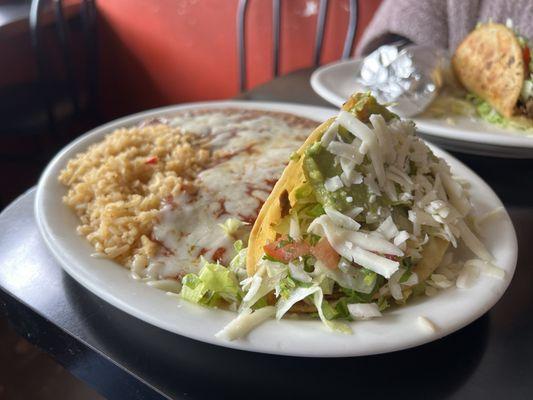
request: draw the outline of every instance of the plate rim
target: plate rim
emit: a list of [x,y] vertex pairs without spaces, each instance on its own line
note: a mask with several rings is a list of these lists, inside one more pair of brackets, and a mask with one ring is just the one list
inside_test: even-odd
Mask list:
[[[43,203],[46,189],[45,184],[48,179],[56,177],[50,175],[64,159],[66,154],[93,135],[104,135],[116,127],[124,124],[137,122],[154,114],[168,113],[181,110],[208,106],[221,107],[234,105],[249,108],[266,109],[292,107],[302,110],[320,110],[324,112],[335,112],[335,110],[322,107],[288,103],[237,101],[210,101],[162,107],[137,113],[114,120],[93,129],[78,138],[66,146],[50,161],[39,180],[35,196],[34,213],[38,228],[48,248],[64,270],[79,283],[95,295],[109,304],[145,322],[173,333],[206,343],[247,351],[288,356],[313,357],[344,357],[359,356],[392,352],[421,345],[438,339],[456,331],[476,320],[491,308],[502,297],[511,281],[515,271],[518,253],[518,244],[515,230],[508,213],[497,195],[487,183],[472,170],[449,154],[435,146],[430,144],[431,149],[436,150],[448,160],[450,159],[475,176],[484,187],[503,208],[506,218],[510,221],[512,249],[512,266],[509,271],[509,277],[501,288],[501,292],[482,307],[478,308],[476,315],[470,316],[467,322],[425,338],[399,346],[386,347],[377,351],[330,351],[326,350],[300,351],[289,351],[277,348],[273,345],[260,348],[238,341],[221,341],[213,337],[200,336],[170,328],[156,317],[131,306],[124,300],[109,292],[83,277],[84,272],[78,271],[69,264],[69,259],[62,251],[61,246],[53,242],[50,226],[44,214],[44,207]],[[286,110],[286,112],[298,114],[295,110]]]
[[[461,136],[458,131],[452,127],[442,126],[436,125],[426,120],[413,117],[412,119],[420,130],[425,134],[445,139],[462,142],[475,143],[486,145],[500,146],[508,149],[521,150],[525,147],[529,150],[533,150],[533,137],[527,137],[511,131],[507,134],[489,133],[470,133],[473,135],[482,135],[483,141],[469,139]],[[356,65],[362,60],[359,58],[347,60],[340,60],[329,63],[319,67],[312,73],[310,80],[311,86],[316,93],[327,101],[336,106],[342,105],[345,100],[339,95],[323,84],[321,79],[328,73],[332,73],[337,69],[353,65]],[[528,157],[533,157],[533,152]],[[484,123],[481,119],[479,123]],[[525,157],[524,153],[521,157]]]

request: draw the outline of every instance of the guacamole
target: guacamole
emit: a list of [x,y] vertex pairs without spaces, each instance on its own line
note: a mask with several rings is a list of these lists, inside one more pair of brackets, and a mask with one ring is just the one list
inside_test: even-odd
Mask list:
[[[335,156],[324,148],[320,142],[316,142],[305,151],[303,162],[303,169],[306,179],[313,187],[317,201],[324,207],[331,207],[341,212],[349,210],[355,207],[361,207],[367,210],[375,208],[387,199],[378,198],[372,199],[367,185],[363,183],[353,184],[348,187],[344,186],[335,191],[328,191],[325,186],[326,179],[339,176],[342,172],[341,166],[335,162]],[[353,114],[361,121],[367,123],[371,114],[379,114],[387,121],[398,117],[376,101],[376,99],[368,93],[357,93],[344,104],[343,109]],[[356,137],[341,125],[337,130],[344,143],[352,143]],[[358,172],[364,173],[362,166],[370,163],[366,156],[363,164],[355,167]]]

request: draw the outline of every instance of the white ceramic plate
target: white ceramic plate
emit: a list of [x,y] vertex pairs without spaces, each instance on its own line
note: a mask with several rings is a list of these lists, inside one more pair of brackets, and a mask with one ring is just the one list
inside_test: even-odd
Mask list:
[[[505,291],[513,275],[517,256],[517,241],[513,226],[507,213],[495,222],[486,233],[486,244],[496,259],[496,264],[507,272],[504,281],[482,276],[478,284],[469,290],[449,289],[435,296],[389,312],[382,319],[353,323],[354,335],[344,335],[327,332],[319,321],[285,320],[268,322],[255,329],[247,338],[231,342],[216,339],[213,335],[235,316],[232,312],[204,308],[182,301],[130,278],[128,271],[111,261],[89,257],[93,250],[86,240],[75,233],[78,220],[74,213],[61,202],[66,189],[58,183],[57,176],[69,159],[116,128],[135,124],[148,117],[167,115],[186,108],[235,106],[265,110],[285,111],[321,121],[333,115],[335,110],[324,108],[279,103],[245,102],[210,102],[164,108],[145,112],[117,120],[89,132],[66,147],[52,160],[41,177],[36,197],[35,212],[39,228],[49,248],[67,272],[80,283],[95,294],[116,307],[146,322],[175,333],[212,344],[252,351],[285,355],[326,357],[368,355],[398,350],[429,342],[457,330],[478,318],[492,307]],[[480,213],[503,205],[497,196],[481,179],[465,166],[445,152],[434,147],[435,153],[447,160],[455,173],[471,182],[473,200]],[[417,324],[417,316],[426,316],[439,327],[436,333],[426,333]]]
[[[423,117],[413,118],[423,136],[427,139],[450,150],[490,156],[514,158],[533,158],[533,137],[527,137],[522,134],[490,124],[480,119],[461,116],[453,116],[455,125],[450,125],[445,119]],[[316,93],[339,108],[353,92],[357,91],[359,86],[356,80],[355,72],[361,61],[360,58],[328,64],[318,69],[311,75],[311,85]]]

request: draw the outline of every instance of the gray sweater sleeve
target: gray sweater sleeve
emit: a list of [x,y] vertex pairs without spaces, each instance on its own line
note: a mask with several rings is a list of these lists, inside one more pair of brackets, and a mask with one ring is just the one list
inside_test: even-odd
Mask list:
[[366,54],[388,41],[395,35],[403,37],[416,44],[423,44],[440,48],[448,49],[447,1],[443,0],[384,0],[373,19],[364,32],[356,52],[357,56]]
[[393,35],[399,35],[416,44],[423,44],[448,50],[452,53],[467,34],[475,28],[477,22],[487,22],[491,20],[495,22],[505,23],[508,18],[513,21],[515,29],[524,36],[533,41],[533,0],[384,0],[362,37],[356,52],[356,56],[365,55],[380,45],[390,41]]

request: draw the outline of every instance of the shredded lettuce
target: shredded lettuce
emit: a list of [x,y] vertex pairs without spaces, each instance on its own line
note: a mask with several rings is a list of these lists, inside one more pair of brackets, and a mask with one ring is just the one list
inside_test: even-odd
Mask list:
[[339,269],[333,270],[326,267],[318,261],[315,265],[315,270],[312,275],[316,277],[323,275],[329,278],[343,288],[365,294],[374,293],[377,287],[378,279],[381,283],[381,279],[373,272],[364,268],[356,268],[353,266],[345,259],[341,258],[339,265]]
[[351,334],[352,330],[348,324],[339,321],[335,321],[328,319],[323,306],[325,304],[327,304],[325,308],[329,311],[330,304],[326,302],[325,303],[322,290],[318,287],[313,296],[313,302],[318,311],[319,317],[326,327],[332,331],[345,334]]
[[238,252],[239,252],[244,249],[244,245],[242,240],[238,240],[236,241],[235,241],[233,246],[235,251]]
[[219,264],[208,263],[202,269],[199,275],[199,279],[206,285],[207,289],[215,292],[226,293],[236,295],[239,291],[239,286],[236,278],[230,270]]
[[219,225],[227,236],[231,237],[235,237],[235,236],[237,232],[242,226],[250,224],[245,222],[244,222],[236,218],[227,218],[224,223],[220,224]]
[[474,105],[479,116],[489,122],[494,124],[501,125],[506,125],[506,119],[495,110],[492,107],[489,103],[484,100],[473,94],[469,93],[467,96],[467,100],[469,100]]
[[287,298],[281,298],[276,305],[276,318],[279,320],[288,312],[293,305],[307,298],[310,298],[318,311],[318,316],[327,328],[333,331],[341,333],[352,333],[351,329],[347,324],[337,321],[330,320],[336,316],[336,310],[326,301],[324,301],[322,290],[320,286],[315,285],[308,287],[297,287],[293,290],[291,292]]
[[287,293],[287,297],[281,297],[278,301],[276,307],[277,308],[276,315],[276,319],[281,319],[290,309],[294,305],[299,301],[303,300],[317,291],[321,289],[317,286],[313,286],[307,288],[297,287],[293,290]]
[[241,291],[236,277],[234,272],[220,264],[206,263],[200,271],[198,275],[191,273],[186,275],[182,280],[182,289],[180,293],[181,297],[189,302],[215,307],[218,305],[220,298],[232,302],[238,301],[241,295]]
[[289,268],[289,272],[292,279],[302,282],[307,283],[311,282],[312,279],[310,275],[305,271],[303,262],[289,262],[288,266]]
[[295,189],[295,197],[296,201],[293,205],[293,209],[297,214],[302,232],[306,231],[312,220],[325,213],[323,206],[317,201],[313,187],[309,183],[305,183]]
[[[243,300],[239,309],[244,310],[250,308],[260,308],[267,304],[265,296],[274,291],[279,294],[280,286],[280,282],[288,276],[288,270],[287,266],[281,263],[266,260],[262,260],[255,275],[261,277],[261,282],[258,288],[256,288],[255,293]],[[249,284],[251,286],[253,277],[244,280],[240,283],[245,287]]]
[[331,295],[333,292],[335,281],[327,276],[323,275],[319,281],[320,281],[320,286],[322,290],[325,295]]
[[385,310],[390,307],[390,303],[389,305],[387,298],[385,296],[381,296],[378,300],[377,304],[378,306],[379,311],[381,312]]
[[326,319],[329,320],[335,319],[338,315],[338,313],[334,307],[326,300],[322,300],[322,311]]
[[372,290],[374,289],[377,279],[377,275],[376,273],[365,268],[363,268],[359,271],[364,275],[363,281],[366,286]]
[[200,303],[202,299],[207,292],[208,289],[206,287],[197,275],[191,273],[184,276],[182,280],[182,289],[180,293],[182,298],[193,303]]
[[243,247],[242,241],[239,240],[234,243],[234,247],[236,254],[230,262],[229,265],[229,270],[233,272],[236,276],[239,281],[244,279],[247,277],[246,264],[247,249]]
[[520,131],[524,131],[529,134],[533,131],[533,124],[526,118],[515,117],[511,118],[505,118],[495,110],[485,101],[474,94],[470,93],[464,95],[464,93],[443,93],[438,96],[424,113],[426,116],[437,118],[446,118],[452,116],[460,116],[473,117],[477,116],[486,121],[492,124],[507,128],[514,129]]
[[470,92],[466,97],[474,106],[476,110],[478,115],[483,119],[490,123],[501,126],[507,128],[511,128],[524,131],[530,131],[533,129],[532,125],[525,122],[520,119],[516,118],[507,118],[498,113],[489,103],[475,95]]
[[278,296],[282,298],[283,299],[287,299],[290,297],[291,293],[296,286],[297,286],[294,280],[289,276],[287,276],[280,281],[278,286],[276,289],[276,296]]

